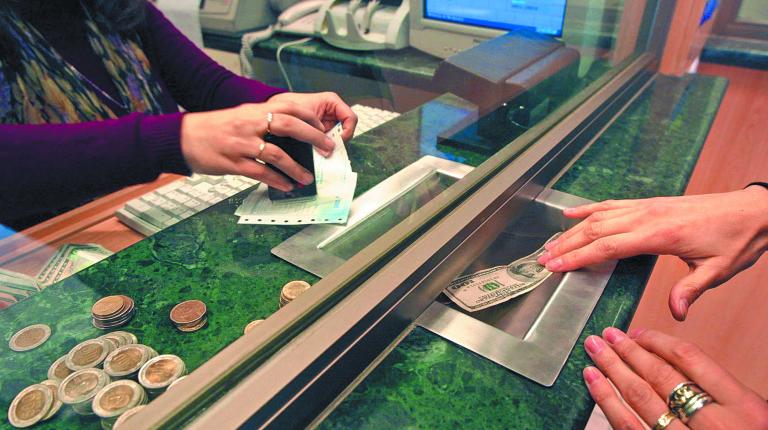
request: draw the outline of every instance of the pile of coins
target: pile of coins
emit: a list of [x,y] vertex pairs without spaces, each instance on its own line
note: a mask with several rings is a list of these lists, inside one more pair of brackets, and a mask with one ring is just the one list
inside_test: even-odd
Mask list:
[[116,331],[80,343],[54,362],[48,369],[48,380],[30,386],[21,391],[12,402],[8,411],[8,419],[13,426],[21,428],[30,426],[53,417],[64,404],[69,405],[78,415],[99,415],[103,429],[128,428],[125,421],[143,407],[152,397],[160,394],[182,379],[188,371],[182,359],[174,355],[159,355],[153,348],[138,343],[136,336],[124,331]]
[[207,323],[207,307],[201,300],[189,300],[184,302],[180,303],[173,307],[170,313],[170,318],[175,327],[182,332],[194,332],[204,327]]
[[103,330],[107,330],[125,325],[133,316],[135,312],[135,306],[134,302],[130,297],[122,295],[115,295],[101,298],[92,307],[92,322],[95,327]]
[[9,348],[14,351],[19,352],[29,351],[41,345],[50,337],[51,333],[50,327],[44,324],[34,324],[20,330],[12,336],[9,342]]
[[289,303],[305,292],[311,287],[309,283],[299,280],[291,281],[284,285],[281,291],[279,302],[281,308]]
[[248,324],[246,326],[244,329],[244,334],[248,333],[252,330],[258,325],[262,323],[265,320],[261,319],[257,319],[257,320],[252,321]]

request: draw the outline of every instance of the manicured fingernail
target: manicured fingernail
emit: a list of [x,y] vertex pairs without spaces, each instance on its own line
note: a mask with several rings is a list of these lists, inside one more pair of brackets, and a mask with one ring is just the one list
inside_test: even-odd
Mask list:
[[591,367],[586,367],[583,371],[583,377],[587,384],[590,384],[596,381],[599,377],[599,373],[597,369],[593,367],[589,366]]
[[611,344],[615,344],[626,338],[626,335],[621,331],[613,327],[609,327],[604,330],[604,336],[607,341]]
[[587,338],[585,342],[585,348],[590,355],[593,355],[598,353],[604,348],[605,344],[603,340],[600,337],[592,335]]
[[562,258],[557,258],[555,259],[547,262],[546,264],[546,268],[550,271],[557,271],[561,269],[563,265],[563,261]]
[[556,239],[545,244],[544,247],[544,248],[548,250],[551,250],[560,242]]
[[544,265],[551,259],[551,254],[548,252],[546,252],[542,254],[537,260],[538,263]]
[[335,148],[336,145],[334,141],[330,137],[326,137],[325,140],[327,146],[331,149]]
[[565,208],[563,211],[565,215],[569,215],[575,213],[575,208]]
[[686,299],[680,299],[679,302],[679,308],[681,312],[683,318],[684,320],[687,316],[689,305]]
[[325,158],[328,158],[331,154],[331,152],[330,151],[320,150],[319,148],[318,152]]
[[642,333],[646,331],[646,329],[638,328],[634,328],[629,331],[629,333],[628,333],[630,338],[635,339],[639,337]]
[[313,175],[308,171],[304,171],[301,179],[301,183],[304,185],[308,185],[312,183],[314,179]]

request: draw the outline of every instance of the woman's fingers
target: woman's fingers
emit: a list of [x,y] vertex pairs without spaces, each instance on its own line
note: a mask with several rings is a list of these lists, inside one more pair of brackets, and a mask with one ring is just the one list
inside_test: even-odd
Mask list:
[[243,158],[238,161],[236,168],[232,170],[240,174],[263,182],[270,186],[274,187],[286,192],[291,191],[293,188],[292,184],[282,175],[274,171],[265,165],[249,158]]
[[570,208],[566,208],[563,212],[566,217],[573,218],[584,218],[596,212],[618,209],[631,208],[641,205],[643,205],[645,200],[631,200],[607,200],[600,202]]
[[[274,114],[283,114],[298,118],[302,120],[317,130],[324,132],[325,128],[317,114],[311,108],[303,106],[297,103],[285,102],[273,102],[268,105],[270,111]],[[274,129],[270,126],[270,132]]]
[[619,429],[643,429],[643,427],[637,418],[621,400],[611,385],[602,373],[597,369],[593,367],[586,367],[583,372],[583,376],[590,394],[594,401],[601,409],[610,423],[612,428]]
[[[638,223],[639,214],[631,210],[622,209],[618,210],[597,213],[588,218],[578,225],[574,227],[555,240],[545,245],[547,252],[539,259],[539,263],[544,264],[551,259],[585,246],[601,238],[631,231]],[[606,216],[604,215],[593,219],[589,219],[598,214],[611,214]]]
[[651,353],[655,354],[670,363],[694,381],[712,396],[719,403],[724,405],[737,404],[743,400],[745,393],[752,393],[748,389],[715,362],[695,345],[654,330],[647,330],[633,336],[637,343]]
[[318,129],[293,116],[282,114],[274,114],[270,130],[274,135],[281,136],[290,136],[302,142],[308,143],[316,147],[322,152],[329,155],[333,150],[335,146],[333,140]]
[[[610,379],[620,392],[623,398],[646,423],[653,424],[660,416],[668,411],[666,401],[644,380],[631,369],[602,338],[595,336],[589,336],[585,342],[585,348],[595,364]],[[675,428],[670,425],[670,430]]]
[[670,291],[669,302],[669,306],[674,318],[679,321],[684,321],[686,317],[690,305],[702,294],[708,289],[718,285],[721,280],[721,271],[708,266],[703,265],[693,269],[690,273],[676,283]]
[[592,242],[581,248],[566,253],[560,256],[551,259],[546,262],[546,268],[553,272],[563,272],[575,270],[592,264],[596,264],[610,260],[625,258],[645,253],[647,249],[647,241],[643,235],[637,232],[623,233],[601,238]]
[[[258,159],[276,167],[281,171],[301,184],[307,185],[315,181],[312,173],[307,170],[290,157],[282,148],[268,142],[264,147],[264,150],[258,155]],[[297,142],[296,145],[308,145],[305,143],[301,142]],[[256,158],[255,154],[248,158]]]

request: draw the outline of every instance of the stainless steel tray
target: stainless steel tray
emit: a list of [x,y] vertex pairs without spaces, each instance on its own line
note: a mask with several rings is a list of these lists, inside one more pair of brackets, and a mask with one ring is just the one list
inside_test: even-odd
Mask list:
[[[616,265],[616,260],[565,274],[556,274],[532,292],[491,308],[468,314],[442,295],[415,321],[418,325],[528,378],[548,387],[554,383],[602,293]],[[562,209],[591,201],[553,190],[545,190],[531,203],[522,216],[508,226],[504,231],[464,273],[471,273],[486,268],[509,263],[536,250],[553,234],[568,228],[576,222],[562,216]]]
[[307,227],[271,250],[273,254],[282,259],[320,277],[324,277],[340,266],[349,258],[446,188],[472,170],[471,166],[431,156],[424,156],[364,193],[353,201],[347,225],[320,224]]

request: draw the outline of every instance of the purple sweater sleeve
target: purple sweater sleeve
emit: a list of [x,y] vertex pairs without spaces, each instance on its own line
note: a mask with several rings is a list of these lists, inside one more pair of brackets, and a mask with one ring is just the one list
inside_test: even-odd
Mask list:
[[271,96],[285,91],[282,89],[271,87],[257,81],[235,75],[214,61],[188,39],[153,6],[148,3],[147,14],[147,43],[154,51],[152,56],[153,66],[160,74],[175,100],[188,111],[201,111],[233,107],[244,103],[265,101]]

